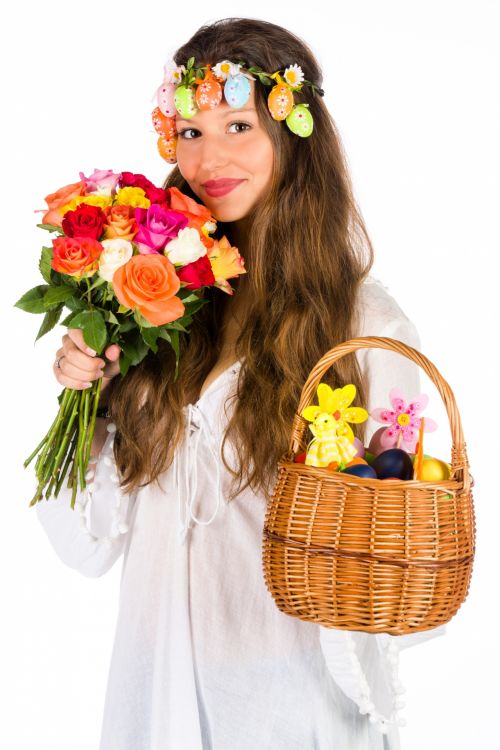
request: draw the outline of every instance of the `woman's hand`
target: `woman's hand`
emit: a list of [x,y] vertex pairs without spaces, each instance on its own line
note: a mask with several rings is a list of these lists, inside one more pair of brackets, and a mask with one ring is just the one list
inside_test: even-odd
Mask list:
[[54,362],[53,369],[54,375],[59,383],[67,388],[81,390],[91,386],[93,381],[102,377],[101,394],[120,371],[118,362],[121,349],[116,343],[108,346],[104,353],[105,358],[90,354],[91,350],[84,341],[82,329],[67,329],[67,333],[62,337],[62,347],[56,351],[56,360],[59,359],[59,368]]

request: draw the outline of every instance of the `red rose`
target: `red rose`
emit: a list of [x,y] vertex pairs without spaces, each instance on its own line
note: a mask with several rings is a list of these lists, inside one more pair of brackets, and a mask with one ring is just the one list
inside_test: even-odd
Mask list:
[[106,216],[100,207],[86,204],[80,204],[75,210],[71,210],[66,212],[62,221],[62,229],[67,237],[89,237],[98,240],[103,233]]
[[73,238],[63,237],[59,237],[53,240],[53,250],[52,267],[54,270],[71,276],[80,277],[87,273],[91,274],[98,270],[98,259],[102,251],[103,247],[97,240],[89,237],[77,237]]
[[153,203],[167,204],[167,194],[166,190],[157,187],[142,174],[136,174],[129,172],[121,172],[120,187],[136,187],[144,190],[147,198]]
[[176,272],[181,281],[188,282],[186,289],[197,289],[206,286],[214,286],[215,280],[210,261],[207,255],[203,255],[195,261],[186,265],[180,269],[176,269]]

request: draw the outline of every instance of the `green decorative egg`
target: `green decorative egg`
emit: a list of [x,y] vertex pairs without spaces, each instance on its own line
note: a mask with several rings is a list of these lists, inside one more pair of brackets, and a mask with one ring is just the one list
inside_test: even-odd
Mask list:
[[313,130],[313,119],[307,104],[299,104],[294,106],[291,112],[286,118],[287,125],[293,133],[302,137],[306,137],[310,136]]
[[194,88],[184,85],[177,86],[174,100],[176,109],[183,118],[188,119],[192,118],[196,114],[198,109],[196,103]]

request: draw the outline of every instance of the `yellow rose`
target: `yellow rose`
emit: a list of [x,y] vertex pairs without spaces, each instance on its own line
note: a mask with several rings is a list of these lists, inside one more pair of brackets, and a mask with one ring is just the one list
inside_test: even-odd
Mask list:
[[151,201],[147,198],[144,190],[136,187],[124,187],[119,190],[115,198],[115,204],[128,205],[134,207],[147,208],[151,205]]
[[62,208],[61,211],[64,215],[68,210],[75,210],[76,207],[83,203],[88,205],[97,206],[103,209],[112,204],[112,198],[108,196],[93,194],[88,196],[77,196]]

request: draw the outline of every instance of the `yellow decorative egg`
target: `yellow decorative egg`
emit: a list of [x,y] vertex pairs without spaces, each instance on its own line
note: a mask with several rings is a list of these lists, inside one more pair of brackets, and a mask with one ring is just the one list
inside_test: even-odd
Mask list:
[[166,139],[165,137],[161,136],[158,139],[157,144],[158,150],[163,159],[172,164],[176,162],[176,152],[177,138]]
[[175,107],[181,116],[186,119],[192,118],[196,113],[198,108],[197,107],[193,87],[182,84],[177,86],[175,94]]
[[209,77],[197,85],[195,97],[196,103],[200,110],[207,110],[214,109],[220,102],[222,98],[222,88],[219,82],[213,77]]
[[278,84],[273,87],[268,97],[268,108],[274,120],[284,120],[292,110],[294,103],[293,94],[290,88],[284,84]]
[[422,463],[418,478],[421,481],[428,481],[432,482],[437,481],[446,480],[450,478],[450,465],[436,458],[427,458],[422,461]]

